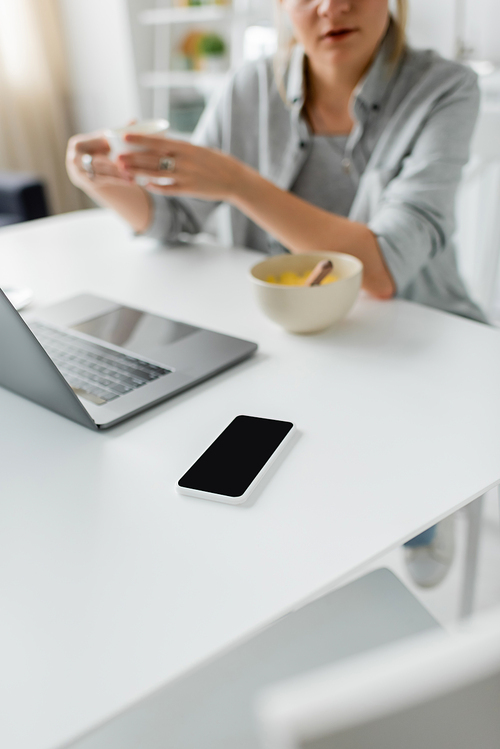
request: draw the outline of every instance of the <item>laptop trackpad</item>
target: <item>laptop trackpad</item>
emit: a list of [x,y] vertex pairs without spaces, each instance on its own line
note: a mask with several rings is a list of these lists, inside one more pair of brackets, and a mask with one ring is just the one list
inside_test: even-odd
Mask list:
[[75,330],[123,348],[142,356],[148,357],[160,347],[168,346],[200,330],[199,328],[131,308],[121,306],[71,327]]

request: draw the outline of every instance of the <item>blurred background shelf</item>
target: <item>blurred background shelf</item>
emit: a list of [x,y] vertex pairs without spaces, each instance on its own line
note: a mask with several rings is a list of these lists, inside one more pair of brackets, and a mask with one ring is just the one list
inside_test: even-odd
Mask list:
[[223,73],[211,73],[199,71],[150,71],[142,75],[141,80],[142,86],[149,88],[186,88],[199,86],[201,88],[207,87],[212,88],[221,83],[227,74]]
[[129,15],[141,117],[160,117],[168,119],[177,132],[192,132],[211,94],[223,83],[225,75],[239,67],[246,59],[252,59],[263,54],[272,54],[276,44],[276,35],[273,26],[273,4],[266,0],[237,0],[180,6],[175,0],[136,0],[127,0]]
[[139,22],[145,25],[154,25],[184,23],[198,23],[202,22],[223,20],[229,18],[233,15],[232,7],[223,5],[209,4],[211,5],[176,7],[169,7],[152,9],[141,12],[138,17]]

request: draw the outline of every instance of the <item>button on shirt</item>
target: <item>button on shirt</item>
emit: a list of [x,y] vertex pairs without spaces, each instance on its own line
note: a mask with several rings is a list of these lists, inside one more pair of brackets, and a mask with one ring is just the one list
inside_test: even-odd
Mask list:
[[[391,59],[395,31],[391,24],[371,67],[353,94],[351,109],[354,126],[345,143],[343,155],[325,151],[328,142],[312,135],[303,115],[304,95],[304,53],[300,45],[295,46],[285,77],[286,99],[284,103],[274,76],[272,60],[262,60],[244,66],[232,76],[206,110],[192,139],[197,144],[221,149],[257,169],[264,177],[315,205],[367,225],[373,231],[396,286],[396,296],[485,322],[484,315],[469,297],[457,269],[453,242],[455,197],[462,169],[469,157],[469,144],[480,103],[476,75],[460,64],[445,60],[432,51],[406,50],[395,65]],[[177,242],[180,232],[199,232],[217,203],[186,198],[169,198],[153,195],[153,219],[146,233],[168,243]],[[230,208],[233,244],[251,247],[269,253],[284,252],[285,248],[235,208]],[[329,153],[328,164],[321,161],[320,153]]]

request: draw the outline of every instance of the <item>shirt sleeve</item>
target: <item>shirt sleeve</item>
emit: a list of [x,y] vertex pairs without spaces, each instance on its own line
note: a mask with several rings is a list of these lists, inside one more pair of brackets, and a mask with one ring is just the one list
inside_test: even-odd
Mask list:
[[469,157],[469,146],[479,107],[479,91],[475,74],[464,69],[460,79],[433,103],[418,132],[410,151],[403,161],[399,172],[388,180],[376,209],[368,225],[376,236],[383,256],[396,285],[396,294],[401,294],[431,259],[444,249],[452,237],[455,226],[454,216],[456,191],[461,177],[462,169]]
[[168,197],[155,193],[149,193],[152,207],[152,217],[149,225],[141,235],[152,237],[166,244],[175,244],[178,240],[181,233],[195,234],[200,232],[203,226],[202,211],[195,212],[190,204],[194,201],[188,199],[182,201],[178,198]]

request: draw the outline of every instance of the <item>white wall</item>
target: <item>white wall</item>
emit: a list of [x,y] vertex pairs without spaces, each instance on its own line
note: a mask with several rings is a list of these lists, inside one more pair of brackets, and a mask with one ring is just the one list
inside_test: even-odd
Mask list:
[[470,51],[469,55],[475,59],[487,59],[500,64],[500,0],[410,0],[410,11],[408,35],[411,44],[416,47],[433,48],[446,57],[453,57],[455,53],[455,34],[459,34]]
[[446,57],[454,57],[455,13],[455,0],[410,0],[410,8],[408,28],[408,38],[411,45],[420,48],[433,48]]
[[467,45],[473,49],[473,56],[479,59],[488,59],[500,65],[500,0],[467,0],[465,16],[465,38]]
[[87,132],[104,127],[119,126],[138,116],[139,112],[132,52],[132,46],[125,0],[59,0],[63,28],[66,38],[66,46],[72,90],[72,105],[75,130],[79,132]]

